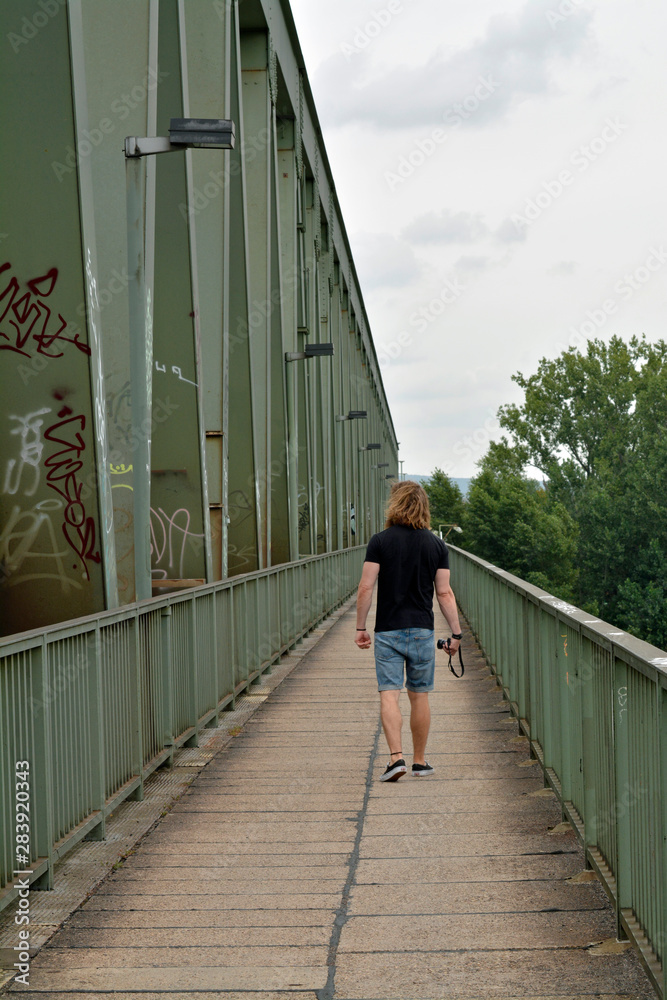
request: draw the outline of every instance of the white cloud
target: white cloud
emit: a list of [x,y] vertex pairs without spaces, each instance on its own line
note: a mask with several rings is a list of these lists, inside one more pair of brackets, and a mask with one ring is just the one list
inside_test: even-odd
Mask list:
[[[479,127],[503,117],[518,102],[528,97],[543,94],[552,88],[555,65],[578,55],[587,43],[593,14],[590,9],[582,9],[554,29],[546,17],[554,5],[553,0],[529,0],[518,13],[494,15],[488,23],[484,37],[454,52],[440,44],[420,66],[399,65],[378,71],[372,50],[362,50],[349,61],[339,52],[329,57],[318,69],[315,80],[317,90],[323,97],[320,107],[321,116],[330,125],[339,125],[358,120],[383,130],[444,124],[454,128],[462,126]],[[443,9],[450,17],[450,8],[443,5]]]
[[489,228],[480,213],[474,213],[463,211],[455,212],[450,209],[443,209],[439,212],[433,211],[419,217],[403,229],[402,236],[412,243],[422,244],[437,243],[467,244],[476,242],[488,236]]
[[558,262],[552,265],[547,272],[549,276],[560,277],[570,277],[574,275],[578,269],[578,265],[575,261],[569,260]]
[[[479,0],[449,5],[440,0],[402,0],[403,10],[361,54],[346,61],[340,49],[386,0],[291,0],[309,65],[315,98],[376,344],[382,352],[383,377],[406,468],[426,473],[449,462],[452,475],[469,476],[486,448],[493,417],[500,405],[522,399],[511,374],[534,372],[541,357],[555,357],[611,298],[619,304],[599,335],[642,333],[655,341],[664,335],[665,285],[660,272],[628,298],[614,290],[663,242],[664,120],[667,110],[667,69],[660,41],[667,35],[667,5],[623,0],[572,0],[573,14],[551,28],[544,13],[559,9],[564,0]],[[570,157],[618,116],[629,128],[541,213],[529,230],[512,219],[567,167],[574,173]],[[485,73],[495,73],[502,86],[456,127],[442,117]],[[414,153],[437,126],[448,136],[421,157]],[[400,182],[391,189],[384,176],[404,164]]]
[[362,282],[362,288],[369,290],[383,287],[402,288],[412,283],[422,272],[423,268],[409,244],[389,234],[383,233],[356,233],[354,239],[355,255],[355,263]]

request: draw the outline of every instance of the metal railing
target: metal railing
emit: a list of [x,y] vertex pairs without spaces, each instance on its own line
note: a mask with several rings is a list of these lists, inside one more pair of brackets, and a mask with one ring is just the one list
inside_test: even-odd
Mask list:
[[142,798],[144,781],[182,745],[196,746],[200,729],[217,725],[219,714],[242,693],[356,589],[365,549],[361,546],[287,564],[20,635],[0,640],[0,910],[17,898],[16,872],[28,869],[32,888],[52,888],[54,862],[83,838],[103,839],[106,817],[127,797]]
[[616,910],[618,935],[632,939],[660,996],[667,997],[667,884],[667,653],[620,630],[451,545],[450,553],[453,587],[461,607],[543,769],[546,782],[554,789],[586,852],[587,861],[596,870]]

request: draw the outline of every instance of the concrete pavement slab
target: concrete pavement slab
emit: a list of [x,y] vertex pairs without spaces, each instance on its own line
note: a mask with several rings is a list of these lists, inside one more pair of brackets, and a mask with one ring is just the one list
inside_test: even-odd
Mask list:
[[561,911],[545,913],[522,913],[413,915],[407,925],[393,916],[352,917],[344,927],[338,952],[422,951],[427,952],[445,950],[493,951],[521,949],[530,950],[584,948],[615,933],[615,920],[612,912],[605,908],[598,910],[593,914],[588,911]]
[[[30,991],[40,993],[92,991],[114,993],[126,991],[152,992],[159,991],[179,995],[186,991],[207,992],[218,990],[289,990],[293,988],[317,990],[324,987],[327,977],[326,968],[299,966],[293,967],[249,966],[177,969],[175,968],[150,969],[126,967],[99,970],[89,969],[58,972],[34,970],[30,976]],[[10,992],[22,993],[25,987],[14,984]]]
[[326,921],[319,926],[310,927],[306,926],[293,927],[277,926],[241,927],[235,926],[207,927],[199,926],[195,928],[182,926],[137,928],[115,927],[97,928],[93,946],[88,927],[68,927],[59,934],[57,945],[46,947],[53,950],[76,948],[102,949],[123,948],[188,947],[195,941],[199,947],[206,948],[267,947],[328,946],[330,937],[329,914],[326,914]]
[[[286,967],[292,969],[303,966],[314,967],[326,964],[328,940],[325,945],[233,947],[228,948],[170,944],[162,946],[128,946],[124,948],[78,947],[74,949],[48,946],[41,952],[39,968],[40,973],[52,972],[55,976],[66,970],[72,973],[75,969],[114,970],[127,966],[137,969],[190,969],[224,967],[241,967],[268,966],[273,968]],[[196,938],[196,933],[191,932],[191,939]]]
[[501,856],[520,856],[530,854],[553,854],[554,849],[579,852],[574,832],[570,830],[570,835],[559,835],[558,842],[545,831],[542,835],[512,835],[500,836],[489,834],[447,835],[427,833],[421,827],[418,817],[411,824],[411,833],[397,833],[386,836],[369,836],[364,838],[360,856],[366,859],[397,858],[455,858]]
[[655,995],[638,963],[625,955],[603,960],[592,958],[585,951],[570,949],[560,955],[553,951],[529,951],[424,953],[346,954],[339,956],[336,975],[336,995],[347,1000],[367,1000],[378,996],[386,1000],[432,1000],[443,997],[465,1000],[482,997],[486,1000],[537,997],[551,995],[570,998],[578,994],[614,994],[620,988],[637,1000],[655,1000]]
[[97,940],[97,932],[100,928],[143,929],[176,929],[183,928],[206,929],[239,929],[242,933],[245,928],[291,928],[326,927],[329,931],[335,908],[293,908],[288,902],[284,907],[274,906],[268,909],[239,908],[238,905],[217,909],[175,909],[162,907],[150,910],[116,911],[93,910],[85,907],[74,913],[63,930],[83,928],[94,930],[95,934],[89,937],[90,941]]
[[414,886],[429,883],[470,882],[488,881],[503,882],[542,880],[546,879],[561,881],[578,873],[583,866],[583,859],[579,853],[555,856],[527,855],[510,857],[494,856],[483,858],[446,859],[378,860],[360,860],[357,871],[357,885],[382,883],[386,886],[408,882]]
[[566,911],[580,911],[598,909],[608,910],[608,900],[600,884],[573,885],[546,879],[521,882],[460,882],[419,884],[417,892],[411,883],[391,886],[390,890],[384,885],[355,885],[351,893],[349,911],[351,915],[372,914],[392,914],[399,916],[442,914],[531,913],[556,909]]

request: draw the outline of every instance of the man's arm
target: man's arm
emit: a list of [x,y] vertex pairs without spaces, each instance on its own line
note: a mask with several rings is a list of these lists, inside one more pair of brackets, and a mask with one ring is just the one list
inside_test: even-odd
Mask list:
[[[447,621],[452,633],[457,634],[461,634],[461,630],[455,596],[450,585],[450,571],[447,569],[437,569],[435,579],[435,587],[438,604],[443,615]],[[450,647],[453,653],[458,650],[459,640],[452,639]]]
[[367,617],[371,607],[373,594],[380,568],[380,563],[364,562],[357,595],[357,628],[355,642],[361,649],[371,648],[371,637],[366,628]]

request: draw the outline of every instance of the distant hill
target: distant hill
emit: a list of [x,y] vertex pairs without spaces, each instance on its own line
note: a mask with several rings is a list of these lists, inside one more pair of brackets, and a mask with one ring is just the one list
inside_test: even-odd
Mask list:
[[[466,496],[468,491],[471,480],[470,478],[464,478],[450,477],[452,482],[458,485],[463,495]],[[405,478],[418,482],[422,482],[431,479],[429,475],[406,474],[405,473]]]

